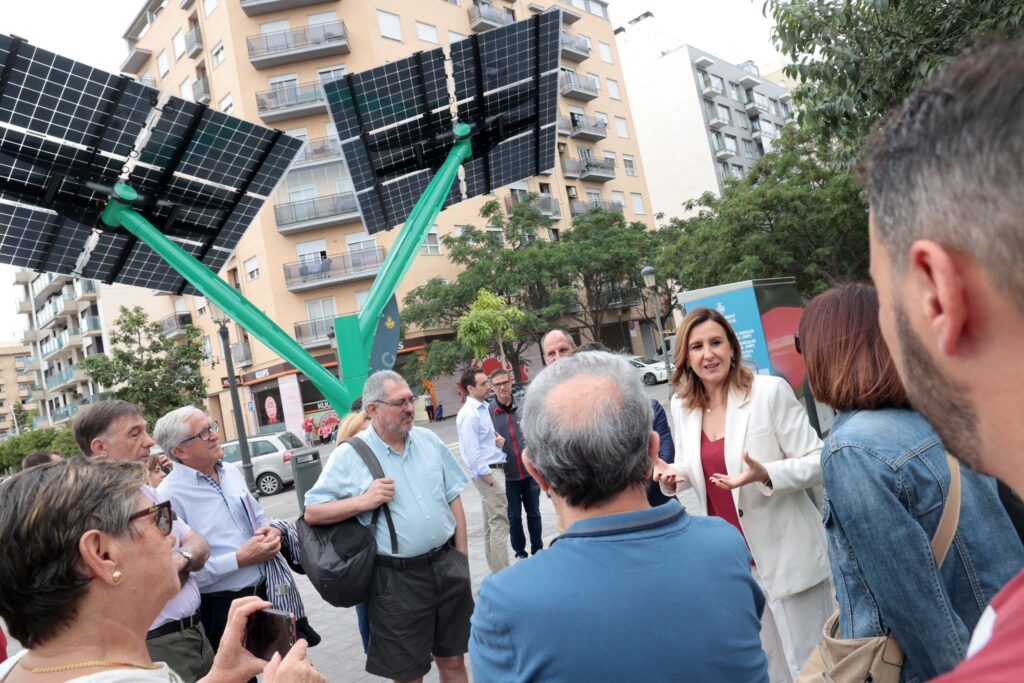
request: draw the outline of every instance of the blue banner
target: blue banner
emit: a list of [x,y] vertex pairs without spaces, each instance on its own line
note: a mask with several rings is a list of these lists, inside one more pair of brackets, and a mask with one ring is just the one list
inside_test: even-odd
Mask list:
[[706,307],[716,310],[724,316],[732,326],[738,338],[742,353],[744,359],[753,363],[755,372],[762,374],[772,374],[768,350],[755,293],[753,287],[748,286],[738,289],[688,301],[685,306],[688,313],[697,307]]

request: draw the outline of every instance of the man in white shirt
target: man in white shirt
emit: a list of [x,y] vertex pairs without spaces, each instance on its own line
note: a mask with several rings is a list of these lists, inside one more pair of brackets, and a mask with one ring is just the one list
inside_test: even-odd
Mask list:
[[477,368],[469,368],[461,375],[460,384],[467,396],[465,403],[459,411],[456,419],[461,455],[481,496],[484,524],[485,555],[491,572],[496,573],[509,566],[508,546],[509,538],[508,504],[505,488],[504,464],[507,457],[502,449],[505,440],[496,434],[488,412],[487,399],[490,392],[487,374]]

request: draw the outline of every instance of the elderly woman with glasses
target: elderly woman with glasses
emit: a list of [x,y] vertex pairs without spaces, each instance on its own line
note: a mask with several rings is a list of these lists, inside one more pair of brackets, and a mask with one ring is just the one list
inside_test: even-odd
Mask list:
[[[146,631],[164,605],[181,588],[172,559],[173,540],[170,535],[174,514],[168,503],[155,504],[139,491],[148,478],[145,467],[134,462],[70,460],[33,467],[5,482],[0,502],[0,614],[13,636],[27,648],[0,666],[0,679],[6,683],[26,681],[87,681],[94,683],[182,680],[165,664],[151,662],[146,646]],[[242,646],[247,617],[270,604],[254,597],[234,604],[222,646],[205,681],[243,681],[263,671],[265,681],[324,681],[305,658],[305,643],[300,640],[283,661],[276,657],[268,664],[245,651]]]

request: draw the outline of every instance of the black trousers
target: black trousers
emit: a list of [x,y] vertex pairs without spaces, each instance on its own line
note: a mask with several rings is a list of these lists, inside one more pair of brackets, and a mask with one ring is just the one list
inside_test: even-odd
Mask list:
[[236,591],[224,591],[201,594],[200,616],[207,636],[214,651],[217,651],[227,623],[228,614],[232,601],[239,598],[256,595],[266,600],[266,593],[265,584],[261,582],[260,584]]

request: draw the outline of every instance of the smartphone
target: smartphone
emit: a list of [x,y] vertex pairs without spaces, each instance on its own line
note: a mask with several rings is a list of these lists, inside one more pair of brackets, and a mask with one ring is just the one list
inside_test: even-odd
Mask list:
[[284,657],[297,640],[296,631],[296,621],[293,613],[268,608],[255,613],[249,617],[246,629],[245,648],[255,656],[268,661],[272,658],[275,651]]

